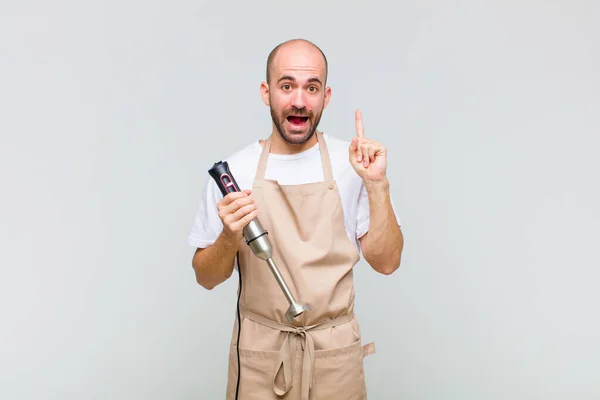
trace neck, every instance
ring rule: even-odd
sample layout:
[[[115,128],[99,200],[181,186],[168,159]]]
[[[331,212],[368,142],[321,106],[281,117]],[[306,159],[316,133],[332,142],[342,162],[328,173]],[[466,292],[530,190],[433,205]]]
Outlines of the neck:
[[[299,144],[291,144],[284,140],[276,129],[275,127],[272,132],[271,139],[271,143],[270,152],[274,154],[294,154],[302,152],[312,147],[318,143],[317,134],[316,130],[309,140],[303,143]]]

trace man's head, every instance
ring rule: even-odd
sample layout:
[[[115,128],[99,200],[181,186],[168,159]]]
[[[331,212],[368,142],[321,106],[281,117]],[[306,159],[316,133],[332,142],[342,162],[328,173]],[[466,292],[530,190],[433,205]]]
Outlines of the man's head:
[[[328,70],[327,58],[317,46],[306,40],[300,39],[294,39],[280,44],[271,51],[267,62],[266,81],[261,84],[261,93],[264,103],[269,106],[273,122],[278,132],[285,141],[291,144],[300,144],[309,140],[314,134],[320,121],[323,110],[327,107],[332,90],[326,86]]]

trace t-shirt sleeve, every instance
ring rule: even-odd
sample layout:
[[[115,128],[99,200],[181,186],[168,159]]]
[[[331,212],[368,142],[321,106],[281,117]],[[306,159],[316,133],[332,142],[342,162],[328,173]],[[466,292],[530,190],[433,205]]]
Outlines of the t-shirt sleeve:
[[[357,239],[359,239],[367,233],[369,229],[370,217],[370,210],[368,194],[364,185],[365,184],[361,184],[361,188],[358,200],[357,216],[356,235]],[[393,197],[390,193],[390,199],[393,211],[395,215],[398,226],[401,226],[401,221],[394,205]]]
[[[188,235],[188,245],[200,248],[204,248],[213,244],[217,239],[223,228],[222,222],[218,215],[217,203],[221,200],[222,194],[212,178],[208,177],[205,182],[201,197],[191,229]]]

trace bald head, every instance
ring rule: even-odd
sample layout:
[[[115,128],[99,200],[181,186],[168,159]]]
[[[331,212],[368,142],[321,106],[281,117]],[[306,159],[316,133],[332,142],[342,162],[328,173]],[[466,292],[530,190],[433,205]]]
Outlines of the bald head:
[[[324,75],[324,84],[326,83],[328,71],[328,63],[325,55],[320,48],[310,41],[303,39],[291,39],[276,46],[270,53],[268,57],[266,71],[266,77],[267,83],[270,83],[273,76],[274,71],[282,69],[290,65],[310,67],[316,68],[322,71]]]

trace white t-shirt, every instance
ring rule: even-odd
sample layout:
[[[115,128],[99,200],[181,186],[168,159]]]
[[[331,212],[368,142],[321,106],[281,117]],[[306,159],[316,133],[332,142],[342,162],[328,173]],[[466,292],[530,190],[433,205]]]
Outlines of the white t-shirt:
[[[333,177],[337,184],[343,209],[345,228],[350,240],[360,252],[359,240],[369,229],[369,200],[364,184],[349,162],[349,152],[350,141],[345,141],[323,133],[331,161]],[[281,185],[295,185],[323,181],[324,178],[319,146],[317,142],[313,147],[300,153],[290,155],[270,154],[265,173],[265,179],[277,180]],[[216,205],[223,196],[213,178],[208,175],[203,191],[201,200],[197,210],[194,222],[188,237],[189,246],[204,248],[214,243],[223,228]],[[262,150],[259,141],[255,141],[223,160],[228,162],[231,173],[241,189],[251,189]],[[400,220],[392,203],[398,224],[400,225]]]

